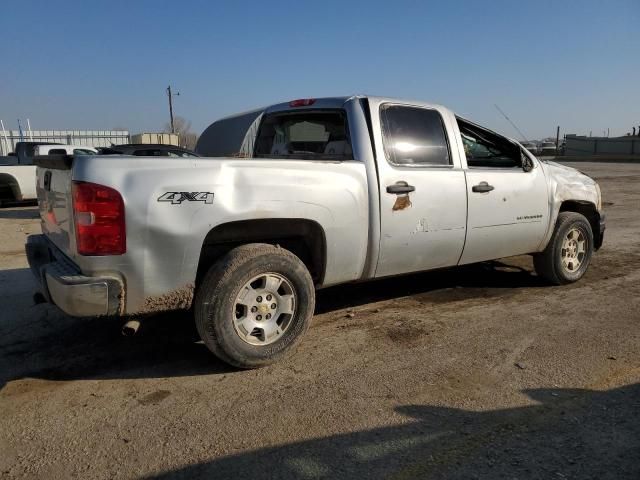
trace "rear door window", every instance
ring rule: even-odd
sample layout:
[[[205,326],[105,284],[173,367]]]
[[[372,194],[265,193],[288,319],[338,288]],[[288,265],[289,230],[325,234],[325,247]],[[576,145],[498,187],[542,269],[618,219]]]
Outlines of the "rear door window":
[[[384,147],[390,164],[401,166],[446,166],[451,164],[448,144],[442,117],[436,110],[416,107],[393,105],[384,105],[381,111],[381,117]]]
[[[290,111],[268,114],[263,117],[255,142],[254,156],[260,158],[282,158],[340,160],[351,160],[353,156],[347,123],[346,113],[342,110],[308,110],[304,111]]]

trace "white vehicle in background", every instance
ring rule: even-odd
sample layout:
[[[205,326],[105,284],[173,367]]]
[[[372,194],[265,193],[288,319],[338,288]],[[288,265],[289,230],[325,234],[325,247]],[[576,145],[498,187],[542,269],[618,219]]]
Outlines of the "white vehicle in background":
[[[12,161],[8,162],[2,161],[0,164],[0,207],[5,204],[27,200],[36,200],[36,167],[33,165],[19,165]],[[12,157],[3,157],[3,159],[12,159]]]
[[[557,150],[556,145],[554,142],[542,142],[539,152],[540,156],[554,156],[557,154]]]
[[[97,155],[99,151],[95,148],[83,145],[61,145],[50,144],[37,146],[34,154],[38,156],[49,155]]]
[[[522,142],[521,145],[531,153],[534,155],[537,155],[538,153],[538,148],[536,144],[531,142]]]
[[[7,203],[13,203],[23,201],[36,200],[36,168],[33,162],[33,157],[36,156],[61,154],[66,155],[95,155],[99,153],[95,148],[82,145],[45,144],[33,142],[19,142],[16,146],[16,153],[2,158],[0,165],[0,206]]]

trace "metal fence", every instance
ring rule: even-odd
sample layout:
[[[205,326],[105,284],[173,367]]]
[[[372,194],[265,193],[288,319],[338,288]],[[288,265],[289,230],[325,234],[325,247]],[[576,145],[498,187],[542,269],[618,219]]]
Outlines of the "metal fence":
[[[581,156],[598,155],[640,155],[640,137],[634,136],[612,138],[604,137],[581,137],[567,136],[565,146],[565,155]]]
[[[128,131],[94,131],[72,130],[24,130],[21,135],[19,131],[13,130],[7,130],[3,133],[0,129],[0,155],[7,155],[15,150],[16,143],[22,141],[47,142],[67,144],[75,144],[94,147],[107,147],[113,144],[124,144],[130,142],[130,135]]]

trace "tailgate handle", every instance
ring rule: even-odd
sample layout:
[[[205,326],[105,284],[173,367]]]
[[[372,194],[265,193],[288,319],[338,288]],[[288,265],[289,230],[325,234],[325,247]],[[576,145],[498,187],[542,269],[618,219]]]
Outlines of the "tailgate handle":
[[[44,177],[43,185],[45,191],[50,191],[51,185],[51,178],[52,176],[51,171],[46,171]]]
[[[472,186],[472,190],[473,192],[482,193],[486,193],[491,191],[494,190],[494,187],[486,182],[480,182],[480,184]]]

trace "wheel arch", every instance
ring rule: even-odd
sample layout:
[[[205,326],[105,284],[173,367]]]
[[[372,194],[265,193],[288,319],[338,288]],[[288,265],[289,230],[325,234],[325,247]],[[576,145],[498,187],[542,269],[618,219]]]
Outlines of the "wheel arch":
[[[326,269],[326,237],[323,227],[313,220],[297,218],[272,218],[235,221],[222,224],[215,227],[208,232],[204,239],[201,249],[196,276],[196,288],[200,283],[210,266],[229,251],[239,246],[251,243],[265,243],[280,246],[290,251],[300,258],[307,267],[315,284],[320,286],[323,282]]]
[[[0,199],[9,200],[20,200],[22,195],[19,183],[16,178],[12,175],[7,173],[0,173]],[[4,196],[10,192],[12,196],[11,198]]]
[[[602,236],[600,230],[600,215],[594,203],[588,201],[574,200],[566,200],[561,203],[558,213],[567,211],[581,214],[588,220],[592,229],[594,240],[594,249],[599,249],[602,243]]]

